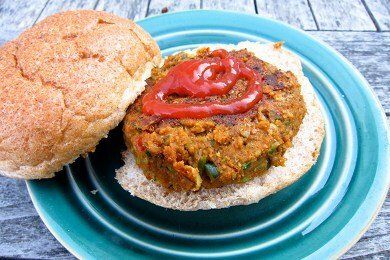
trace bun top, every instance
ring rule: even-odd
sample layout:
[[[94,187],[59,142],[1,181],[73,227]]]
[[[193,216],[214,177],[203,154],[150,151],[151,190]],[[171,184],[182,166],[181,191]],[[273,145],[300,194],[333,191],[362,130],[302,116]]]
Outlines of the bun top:
[[[10,177],[30,179],[51,177],[66,164],[75,160],[79,155],[92,151],[99,141],[108,134],[109,130],[117,126],[124,116],[127,108],[144,88],[144,82],[153,67],[159,65],[162,58],[157,44],[149,35],[133,22],[108,13],[88,10],[59,13],[49,17],[23,33],[16,39],[0,47],[0,174]]]

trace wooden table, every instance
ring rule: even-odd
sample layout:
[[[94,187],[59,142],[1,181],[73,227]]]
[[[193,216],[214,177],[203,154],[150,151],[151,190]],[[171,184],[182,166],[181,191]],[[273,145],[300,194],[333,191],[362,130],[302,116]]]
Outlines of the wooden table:
[[[165,6],[170,11],[193,9],[218,9],[231,10],[262,15],[278,19],[305,30],[314,36],[328,43],[340,52],[358,68],[369,82],[377,94],[385,110],[388,120],[390,116],[390,0],[294,0],[290,1],[274,0],[220,0],[176,1],[154,0],[98,0],[88,1],[76,0],[72,1],[58,0],[24,0],[14,1],[0,0],[0,45],[17,36],[20,32],[49,15],[64,10],[81,8],[103,10],[136,20],[151,15],[159,14]],[[36,212],[28,195],[24,181],[16,180],[0,177],[0,257],[43,258],[74,258],[51,234],[42,222]],[[385,203],[376,220],[362,238],[342,258],[357,258],[386,259],[390,258],[390,196],[388,195]]]

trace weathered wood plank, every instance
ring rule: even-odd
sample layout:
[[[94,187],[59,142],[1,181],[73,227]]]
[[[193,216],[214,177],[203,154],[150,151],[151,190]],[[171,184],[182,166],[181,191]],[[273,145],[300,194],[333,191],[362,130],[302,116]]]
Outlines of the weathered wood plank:
[[[24,202],[7,206],[1,207],[0,208],[0,221],[8,220],[10,219],[26,217],[31,216],[37,216],[37,213],[33,206],[32,201],[27,201],[29,202]]]
[[[374,24],[369,15],[366,11],[364,6],[360,0],[331,0],[327,1],[321,0],[308,0],[311,5],[314,16],[318,24],[319,30],[336,30],[375,31],[376,29]]]
[[[133,20],[136,20],[141,19],[145,17],[147,12],[148,0],[117,0],[113,1],[107,0],[99,0],[99,1],[96,8],[98,10],[102,10],[116,14],[123,17],[129,18]]]
[[[255,9],[255,5],[253,0],[242,0],[236,1],[216,0],[203,0],[202,3],[202,8],[205,9],[210,9],[225,10],[242,12],[251,13],[256,13]]]
[[[19,257],[28,258],[43,259],[41,258],[52,259],[58,258],[75,259],[50,233],[38,216],[27,217],[17,218],[0,222],[0,257],[7,257],[17,258]]]
[[[15,205],[20,205],[27,202],[31,202],[27,191],[26,186],[24,181],[12,179],[0,176],[0,208]]]
[[[317,28],[309,6],[306,0],[283,1],[265,0],[256,0],[258,14],[268,17],[274,18],[290,24],[297,27],[308,30],[316,30]]]
[[[378,253],[369,254],[362,256],[351,257],[345,258],[341,258],[344,259],[363,260],[386,260],[390,259],[390,252],[389,250]]]
[[[200,9],[200,0],[186,1],[180,1],[160,0],[151,0],[149,5],[149,9],[146,16],[161,14],[163,9],[166,8],[168,12],[174,11],[178,11],[192,9]]]
[[[358,257],[366,259],[372,258],[378,256],[378,259],[389,259],[390,255],[390,232],[389,228],[390,218],[390,194],[389,192],[387,198],[378,216],[369,229],[359,241],[347,252],[343,255],[341,259],[350,259]],[[381,255],[386,256],[387,254],[387,258],[380,258]]]
[[[376,22],[378,26],[381,31],[389,31],[390,29],[390,1],[388,0],[362,0],[366,5],[369,10],[371,13],[375,22]]]
[[[390,50],[390,32],[385,32],[381,33],[375,32],[327,32],[315,31],[309,33],[328,43],[342,54],[355,65],[368,81],[374,89],[380,100],[387,114],[390,115],[390,60],[389,56]]]
[[[67,1],[49,0],[46,5],[46,6],[42,12],[38,19],[38,21],[40,21],[50,15],[60,12],[69,10],[82,9],[93,9],[95,5],[97,0],[77,0]]]
[[[1,45],[6,42],[17,37],[21,32],[27,28],[32,26],[37,19],[41,12],[45,6],[47,0],[28,0],[8,1],[2,0],[0,3],[0,43]]]
[[[377,221],[374,221],[369,230],[365,233],[364,237],[367,238],[372,238],[378,236],[382,236],[386,235],[390,233],[389,227],[390,223],[390,198],[388,198],[383,206],[382,210],[380,211],[376,220]]]
[[[357,242],[347,253],[343,255],[342,259],[346,259],[350,258],[357,257],[365,258],[366,255],[370,255],[383,253],[387,254],[387,257],[390,257],[390,234],[386,234],[386,235],[367,238],[364,237]],[[383,258],[386,259],[390,259],[388,258]]]

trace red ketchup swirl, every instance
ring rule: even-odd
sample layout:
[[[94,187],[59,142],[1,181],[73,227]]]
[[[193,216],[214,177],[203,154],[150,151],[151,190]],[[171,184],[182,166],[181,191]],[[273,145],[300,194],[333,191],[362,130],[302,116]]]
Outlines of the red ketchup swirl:
[[[182,62],[171,69],[165,77],[159,80],[147,94],[145,94],[142,100],[142,112],[149,115],[156,115],[165,118],[203,118],[223,114],[236,114],[243,113],[249,110],[262,99],[262,78],[257,72],[249,68],[242,62],[230,56],[226,50],[219,49],[212,52],[211,58],[190,60]],[[247,79],[247,90],[239,97],[224,103],[217,101],[206,102],[201,104],[183,103],[168,103],[163,99],[173,94],[183,97],[203,98],[214,95],[223,95],[228,93],[234,86],[239,79]]]

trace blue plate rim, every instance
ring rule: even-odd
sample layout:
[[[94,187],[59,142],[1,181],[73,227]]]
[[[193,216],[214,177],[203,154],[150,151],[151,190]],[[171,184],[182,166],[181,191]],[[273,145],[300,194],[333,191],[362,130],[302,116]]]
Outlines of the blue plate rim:
[[[303,30],[292,26],[288,24],[275,19],[256,14],[240,13],[242,12],[219,10],[204,10],[196,10],[174,11],[167,13],[148,17],[135,21],[137,24],[159,18],[163,16],[165,17],[184,14],[201,13],[217,13],[251,17],[270,21],[291,30],[296,32],[301,36],[306,37],[314,43],[318,45],[322,45],[325,49],[347,66],[353,76],[357,78],[364,91],[369,93],[375,109],[374,117],[377,123],[377,131],[384,134],[385,140],[378,162],[380,162],[383,174],[387,179],[387,184],[377,187],[371,186],[365,199],[347,224],[341,229],[339,233],[320,248],[306,258],[312,257],[320,251],[324,251],[319,255],[327,255],[333,258],[338,258],[350,249],[363,235],[368,229],[377,216],[386,198],[390,185],[390,161],[386,160],[390,155],[390,128],[387,122],[387,117],[378,97],[373,89],[368,82],[356,67],[340,53],[328,44],[320,39],[316,38]],[[79,259],[90,255],[80,246],[71,239],[67,240],[63,238],[64,234],[57,230],[55,221],[49,217],[41,203],[34,194],[32,184],[28,181],[26,181],[27,190],[35,208],[43,222],[56,239],[71,253]],[[342,239],[344,246],[330,254],[324,249],[330,242],[337,243],[334,241],[342,232],[346,233],[345,229],[351,228],[352,219],[357,218],[358,215],[369,215],[359,225],[359,232],[354,236],[349,238],[348,241]],[[368,201],[367,197],[377,198],[374,208]],[[368,209],[372,213],[366,214]]]

